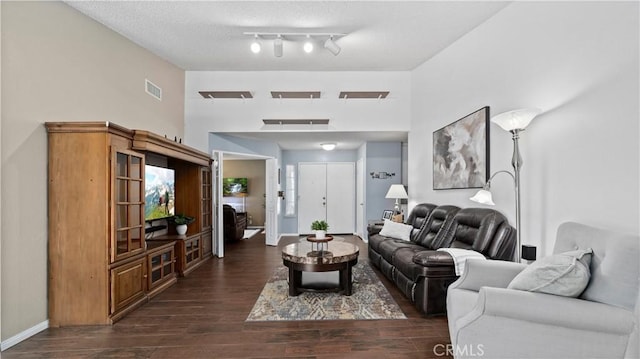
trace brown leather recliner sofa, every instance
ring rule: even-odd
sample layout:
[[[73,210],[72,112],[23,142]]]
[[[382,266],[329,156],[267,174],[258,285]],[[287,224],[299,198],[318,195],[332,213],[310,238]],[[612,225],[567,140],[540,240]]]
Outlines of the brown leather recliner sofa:
[[[231,205],[224,204],[223,209],[224,236],[225,241],[232,240],[241,240],[244,234],[244,230],[246,226],[246,219],[242,216],[238,216],[235,209]]]
[[[436,250],[442,248],[457,248],[474,250],[491,259],[512,261],[514,257],[516,246],[516,231],[500,212],[486,208],[463,208],[448,205],[438,206],[424,202],[418,205],[412,210],[405,223],[413,227],[408,241],[383,236],[378,233],[369,236],[368,249],[369,260],[409,298],[422,313],[429,315],[444,314],[446,310],[446,299],[447,287],[459,277],[455,273],[454,260],[449,253]]]

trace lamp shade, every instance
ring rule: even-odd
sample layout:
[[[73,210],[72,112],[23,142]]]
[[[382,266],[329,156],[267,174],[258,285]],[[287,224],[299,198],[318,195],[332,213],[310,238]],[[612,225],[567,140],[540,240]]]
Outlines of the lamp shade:
[[[518,109],[511,111],[505,112],[493,117],[491,121],[497,124],[506,131],[519,130],[525,129],[533,119],[539,114],[540,114],[541,110],[537,109]]]
[[[492,199],[492,195],[490,191],[488,190],[482,189],[477,192],[474,196],[470,198],[470,200],[479,203],[489,205],[495,205],[495,204]]]
[[[401,184],[395,184],[391,185],[385,197],[385,198],[392,199],[407,199],[408,197],[407,193],[403,185]]]

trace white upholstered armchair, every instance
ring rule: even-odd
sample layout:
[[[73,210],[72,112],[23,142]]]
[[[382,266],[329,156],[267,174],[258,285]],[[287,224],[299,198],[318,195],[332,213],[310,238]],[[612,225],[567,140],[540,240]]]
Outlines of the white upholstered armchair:
[[[640,358],[638,347],[640,258],[640,236],[621,234],[567,221],[559,227],[553,254],[582,249],[593,248],[593,253],[590,266],[591,277],[584,292],[577,298],[511,289],[506,289],[514,277],[526,268],[525,264],[497,261],[469,261],[464,274],[448,288],[447,311],[451,341],[458,358],[485,356],[491,358]]]

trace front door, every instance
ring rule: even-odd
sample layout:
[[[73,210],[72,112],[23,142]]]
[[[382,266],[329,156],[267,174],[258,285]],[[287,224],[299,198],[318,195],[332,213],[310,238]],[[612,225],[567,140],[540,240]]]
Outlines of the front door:
[[[312,233],[310,226],[313,221],[318,220],[326,220],[326,179],[326,164],[322,163],[300,163],[298,167],[299,180],[298,183],[298,234],[307,234]]]

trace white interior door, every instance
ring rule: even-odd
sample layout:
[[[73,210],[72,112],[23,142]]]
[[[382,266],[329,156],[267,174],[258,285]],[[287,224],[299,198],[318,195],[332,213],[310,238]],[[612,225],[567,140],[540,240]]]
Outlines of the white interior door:
[[[277,221],[279,197],[278,196],[278,189],[277,176],[278,166],[277,159],[267,159],[265,163],[265,183],[266,187],[265,192],[266,197],[265,200],[265,213],[266,217],[265,222],[265,229],[266,233],[265,238],[266,245],[276,246],[278,242],[278,225]]]
[[[213,221],[214,225],[213,236],[214,246],[213,244],[214,255],[216,255],[220,258],[224,258],[224,227],[222,205],[222,184],[223,162],[223,153],[218,151],[214,151],[213,156],[214,161],[213,172],[212,192],[214,220]]]
[[[355,204],[356,200],[355,179],[355,164],[352,162],[348,163],[326,163],[326,181],[327,185],[326,190],[326,216],[329,226],[328,233],[346,233],[353,234],[355,225]]]
[[[364,235],[364,231],[365,227],[364,220],[365,217],[364,210],[364,161],[362,158],[357,160],[356,167],[356,234],[361,238],[366,241],[367,239]]]
[[[326,182],[327,178],[326,173],[326,164],[322,163],[300,163],[298,166],[298,234],[307,234],[311,233],[310,225],[314,220],[326,220]]]

